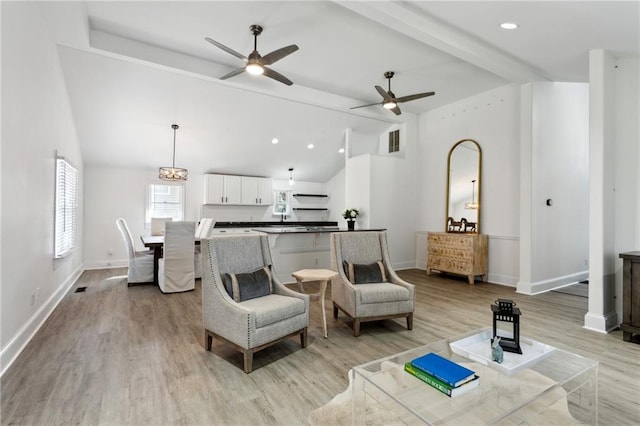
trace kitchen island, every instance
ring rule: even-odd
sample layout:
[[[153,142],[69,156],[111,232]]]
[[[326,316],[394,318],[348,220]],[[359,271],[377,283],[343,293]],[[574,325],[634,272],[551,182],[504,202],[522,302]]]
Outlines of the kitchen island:
[[[284,283],[296,283],[291,273],[304,269],[330,269],[331,265],[330,258],[330,233],[337,232],[383,231],[385,229],[357,229],[353,231],[338,227],[337,222],[302,222],[216,222],[214,229],[214,234],[250,233],[259,232],[267,234],[271,251],[274,269],[279,279]]]

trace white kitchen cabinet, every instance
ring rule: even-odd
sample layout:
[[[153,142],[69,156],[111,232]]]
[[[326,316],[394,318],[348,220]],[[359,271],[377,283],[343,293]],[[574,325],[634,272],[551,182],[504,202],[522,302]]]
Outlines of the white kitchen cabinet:
[[[242,184],[242,204],[257,205],[269,205],[273,203],[272,185],[272,181],[270,178],[248,177],[244,176],[241,178]]]
[[[213,174],[205,174],[205,191],[204,204],[241,204],[242,185],[241,176],[237,176]]]

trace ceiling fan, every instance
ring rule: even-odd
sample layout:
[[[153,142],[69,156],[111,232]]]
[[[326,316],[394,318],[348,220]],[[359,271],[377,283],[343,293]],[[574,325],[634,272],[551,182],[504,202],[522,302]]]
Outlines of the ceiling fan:
[[[384,76],[388,81],[388,91],[385,91],[381,86],[374,86],[377,91],[384,99],[380,102],[379,102],[353,107],[349,109],[353,109],[377,105],[381,105],[385,108],[391,110],[395,115],[400,115],[401,111],[397,104],[410,101],[430,96],[435,95],[435,92],[428,92],[410,95],[397,98],[391,90],[391,78],[396,74],[392,71],[384,72]]]
[[[208,37],[205,40],[236,57],[246,61],[245,66],[230,72],[219,79],[224,80],[233,77],[245,71],[254,75],[264,75],[287,85],[292,85],[293,82],[281,74],[267,67],[298,50],[298,45],[290,45],[271,52],[264,56],[260,55],[257,50],[257,37],[262,33],[263,29],[260,25],[251,25],[250,30],[254,37],[254,50],[249,54],[248,58],[234,50]]]

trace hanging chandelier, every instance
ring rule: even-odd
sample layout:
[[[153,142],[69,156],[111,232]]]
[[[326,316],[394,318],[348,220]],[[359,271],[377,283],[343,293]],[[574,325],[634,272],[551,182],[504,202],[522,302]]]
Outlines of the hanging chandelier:
[[[186,181],[188,178],[188,170],[183,168],[175,167],[175,152],[176,130],[180,127],[176,123],[171,126],[174,132],[173,143],[173,162],[171,167],[159,167],[159,177],[161,180],[174,181]]]

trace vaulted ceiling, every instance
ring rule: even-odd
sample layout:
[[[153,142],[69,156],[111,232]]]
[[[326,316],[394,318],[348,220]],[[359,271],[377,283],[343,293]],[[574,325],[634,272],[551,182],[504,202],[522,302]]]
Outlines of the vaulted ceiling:
[[[640,55],[638,23],[640,14],[638,2],[456,2],[355,2],[305,1],[255,2],[233,1],[191,2],[144,1],[138,2],[45,2],[41,4],[46,23],[58,48],[86,165],[97,165],[151,169],[171,164],[173,134],[170,125],[177,122],[176,165],[196,170],[287,178],[289,167],[295,167],[297,180],[325,181],[342,167],[345,158],[337,152],[344,144],[344,132],[348,128],[375,146],[377,135],[392,125],[434,108],[512,82],[520,83],[533,80],[588,81],[588,50],[598,48],[622,55]],[[242,65],[242,61],[205,41],[207,36],[247,56],[253,50],[252,23],[265,27],[257,46],[262,55],[286,45],[297,44],[300,49],[271,67],[295,82],[289,87],[270,79],[242,74],[222,82],[219,77]],[[384,71],[396,71],[391,87],[397,96],[435,90],[437,95],[400,105],[403,114],[398,117],[378,106],[353,110],[349,107],[381,100],[373,85],[386,86]],[[504,21],[517,22],[521,27],[509,32],[498,27]]]

